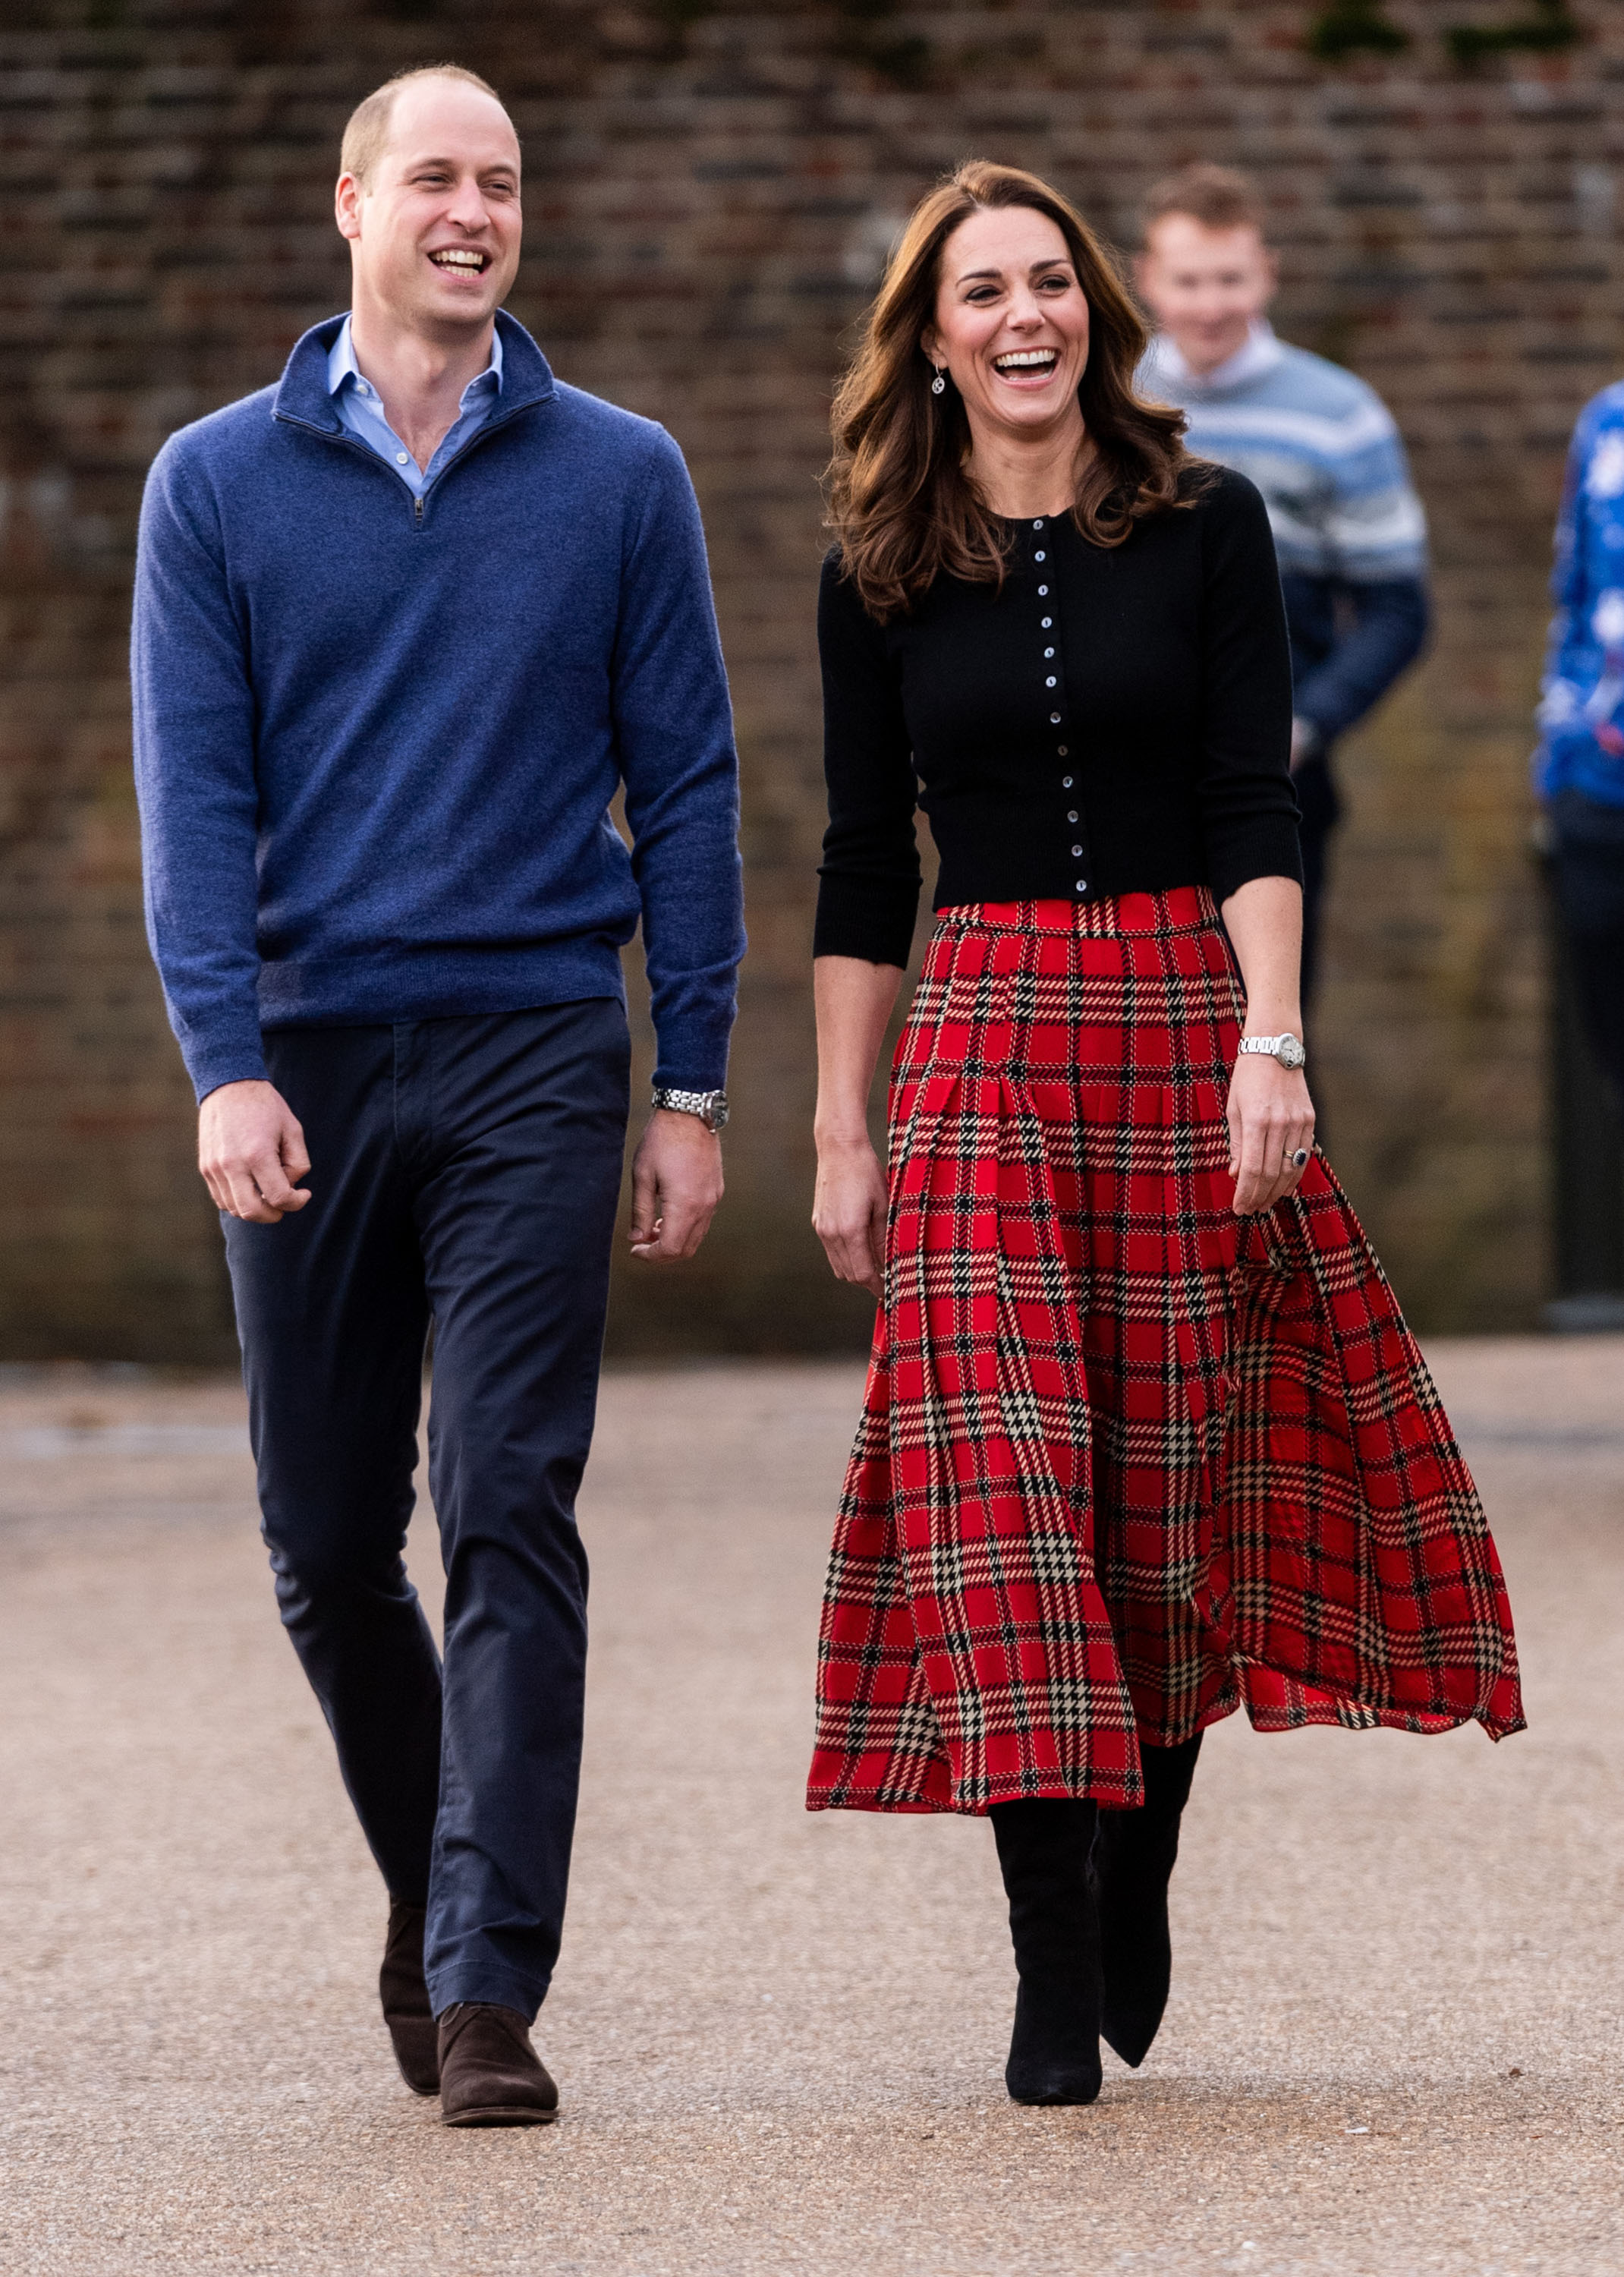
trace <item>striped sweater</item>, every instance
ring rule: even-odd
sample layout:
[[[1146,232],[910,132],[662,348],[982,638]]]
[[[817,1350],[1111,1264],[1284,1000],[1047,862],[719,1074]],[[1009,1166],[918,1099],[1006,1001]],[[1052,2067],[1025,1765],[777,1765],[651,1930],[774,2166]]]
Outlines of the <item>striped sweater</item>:
[[[1280,341],[1261,321],[1240,353],[1204,377],[1193,372],[1165,335],[1153,342],[1140,373],[1140,392],[1185,409],[1189,446],[1196,453],[1240,469],[1257,485],[1267,503],[1282,572],[1357,583],[1422,577],[1426,571],[1426,526],[1394,421],[1369,384],[1322,357]]]
[[[1294,712],[1311,750],[1325,751],[1365,715],[1419,652],[1428,630],[1426,527],[1394,422],[1368,384],[1321,357],[1285,344],[1260,320],[1238,354],[1204,377],[1194,372],[1165,336],[1154,341],[1137,377],[1141,392],[1183,407],[1192,450],[1248,475],[1266,501],[1280,568],[1292,644]]]

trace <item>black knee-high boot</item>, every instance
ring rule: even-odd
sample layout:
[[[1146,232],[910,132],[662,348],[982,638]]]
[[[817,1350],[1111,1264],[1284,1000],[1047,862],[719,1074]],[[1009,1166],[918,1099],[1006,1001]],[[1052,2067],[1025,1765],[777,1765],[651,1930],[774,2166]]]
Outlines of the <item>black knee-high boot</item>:
[[[1169,1992],[1172,1959],[1167,1902],[1169,1882],[1178,1853],[1180,1816],[1188,1795],[1202,1740],[1200,1734],[1174,1748],[1141,1747],[1146,1799],[1139,1809],[1101,1811],[1090,1863],[1098,1915],[1103,1978],[1102,2032],[1115,2052],[1132,2068],[1142,2063],[1160,2026]]]
[[[990,1812],[1006,1892],[1019,1980],[1014,2027],[1005,2079],[1011,2098],[1027,2105],[1088,2104],[1097,2098],[1101,2085],[1099,1945],[1088,1863],[1099,1816],[1093,1801],[1035,1799],[995,1805]]]

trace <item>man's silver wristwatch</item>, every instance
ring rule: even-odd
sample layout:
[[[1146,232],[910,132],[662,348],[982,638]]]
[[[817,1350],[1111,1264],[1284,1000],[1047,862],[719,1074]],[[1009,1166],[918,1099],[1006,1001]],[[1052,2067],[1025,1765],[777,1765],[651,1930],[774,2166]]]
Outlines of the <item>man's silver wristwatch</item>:
[[[1239,1045],[1239,1053],[1245,1055],[1265,1055],[1274,1057],[1282,1067],[1289,1070],[1300,1070],[1306,1062],[1306,1050],[1301,1041],[1295,1034],[1288,1032],[1272,1036],[1242,1036]]]
[[[719,1132],[728,1121],[729,1110],[725,1091],[719,1089],[702,1093],[676,1088],[655,1086],[652,1093],[653,1108],[696,1116],[711,1132]]]

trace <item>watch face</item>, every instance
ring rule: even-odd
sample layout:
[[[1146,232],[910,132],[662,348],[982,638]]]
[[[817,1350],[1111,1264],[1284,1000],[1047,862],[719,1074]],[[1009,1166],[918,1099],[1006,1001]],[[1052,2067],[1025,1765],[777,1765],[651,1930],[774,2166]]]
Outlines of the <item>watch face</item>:
[[[1280,1064],[1287,1070],[1294,1070],[1302,1066],[1306,1058],[1305,1047],[1297,1038],[1287,1033],[1280,1040],[1277,1055]]]

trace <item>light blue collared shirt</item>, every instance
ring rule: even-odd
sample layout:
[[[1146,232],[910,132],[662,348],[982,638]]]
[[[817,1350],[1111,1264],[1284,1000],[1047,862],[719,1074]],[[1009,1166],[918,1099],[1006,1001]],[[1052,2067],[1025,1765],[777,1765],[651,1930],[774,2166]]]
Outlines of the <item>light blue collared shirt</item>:
[[[490,417],[502,389],[503,349],[499,334],[493,328],[491,358],[485,369],[465,387],[460,399],[459,415],[424,469],[420,469],[411,453],[388,423],[382,398],[360,372],[353,350],[351,319],[347,315],[328,357],[327,383],[345,426],[392,467],[414,496],[421,499],[428,486]]]

